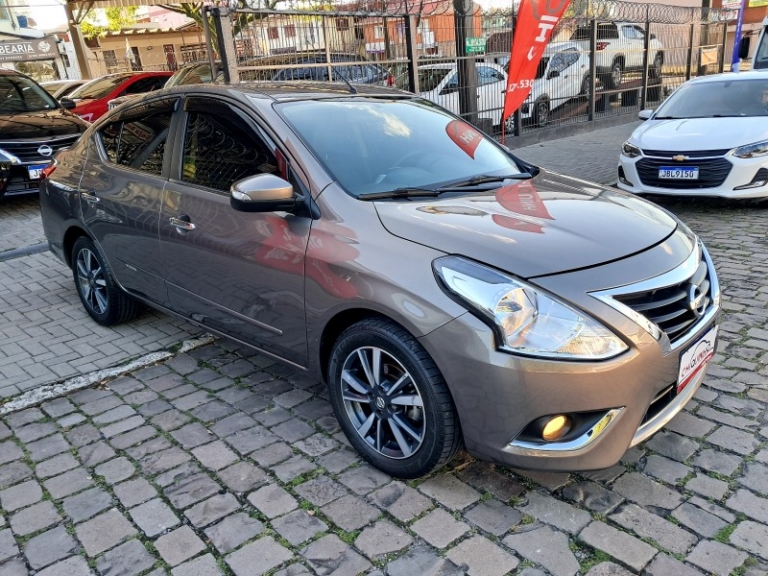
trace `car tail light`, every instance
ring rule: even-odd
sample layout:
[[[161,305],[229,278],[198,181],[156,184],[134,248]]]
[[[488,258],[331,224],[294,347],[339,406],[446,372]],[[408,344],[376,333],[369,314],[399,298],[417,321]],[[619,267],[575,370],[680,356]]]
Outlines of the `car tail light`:
[[[395,79],[393,75],[389,74],[388,73],[386,82],[388,86],[395,86]]]
[[[611,43],[607,42],[597,42],[596,45],[596,50],[599,51],[603,50]]]
[[[43,180],[49,177],[55,171],[57,166],[56,162],[54,162],[49,165],[43,169],[42,168],[41,173],[40,180]]]

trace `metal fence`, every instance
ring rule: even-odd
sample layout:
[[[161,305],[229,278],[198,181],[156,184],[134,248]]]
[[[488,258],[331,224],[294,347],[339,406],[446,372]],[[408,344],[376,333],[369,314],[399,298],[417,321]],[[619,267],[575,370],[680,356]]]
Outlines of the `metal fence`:
[[[416,92],[494,134],[500,134],[510,48],[514,38],[515,11],[511,10],[483,11],[476,3],[467,14],[457,14],[451,0],[424,0],[420,3],[401,0],[362,0],[353,4],[324,5],[322,10],[237,10],[230,18],[216,19],[207,31],[215,52],[229,56],[231,81],[272,80],[335,81],[354,86],[364,84],[392,86]],[[518,136],[549,127],[586,122],[614,115],[636,114],[639,109],[658,105],[671,91],[691,77],[723,71],[725,54],[725,32],[733,11],[623,2],[612,0],[576,0],[556,28],[539,67],[529,100],[503,126],[507,134]]]

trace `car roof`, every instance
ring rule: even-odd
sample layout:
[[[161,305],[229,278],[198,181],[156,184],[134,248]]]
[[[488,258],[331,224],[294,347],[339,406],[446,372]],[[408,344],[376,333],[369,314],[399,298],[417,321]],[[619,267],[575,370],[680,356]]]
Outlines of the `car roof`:
[[[575,41],[562,41],[558,42],[553,42],[548,45],[544,53],[546,55],[550,55],[557,52],[571,48],[578,50],[582,49],[581,45]]]
[[[746,71],[737,73],[729,72],[708,76],[698,77],[688,81],[692,83],[710,83],[719,81],[728,80],[735,82],[754,80],[768,80],[768,70],[765,71],[758,70],[754,71]]]

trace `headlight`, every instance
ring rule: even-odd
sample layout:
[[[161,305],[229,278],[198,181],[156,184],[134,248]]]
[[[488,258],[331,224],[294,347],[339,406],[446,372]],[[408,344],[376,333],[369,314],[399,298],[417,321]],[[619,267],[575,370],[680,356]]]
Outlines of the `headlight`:
[[[768,140],[766,140],[737,148],[733,151],[733,155],[740,158],[750,158],[768,155]]]
[[[443,288],[453,297],[465,305],[493,328],[501,342],[500,348],[510,352],[533,356],[561,359],[599,360],[613,357],[628,349],[627,345],[609,330],[591,318],[546,294],[518,280],[489,268],[460,257],[448,256],[433,261],[434,270]]]
[[[16,156],[11,153],[4,150],[0,149],[0,163],[5,164],[21,164],[21,160]]]
[[[622,154],[630,158],[634,158],[640,156],[642,152],[639,148],[633,145],[627,140],[622,146]]]

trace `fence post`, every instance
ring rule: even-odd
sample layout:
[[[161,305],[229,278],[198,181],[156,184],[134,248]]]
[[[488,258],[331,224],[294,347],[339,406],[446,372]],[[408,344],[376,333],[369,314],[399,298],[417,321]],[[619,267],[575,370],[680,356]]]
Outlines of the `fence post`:
[[[591,88],[588,93],[588,121],[594,121],[595,117],[596,91],[596,54],[597,32],[597,21],[593,18],[590,22],[590,30],[589,53],[590,59],[589,72],[590,84]]]
[[[209,62],[211,69],[211,78],[215,80],[218,74],[215,62],[214,51],[210,30],[209,15],[210,6],[202,6],[201,11],[203,28],[208,56]],[[228,83],[228,71],[226,70],[226,66],[223,66],[225,77]]]
[[[644,48],[643,61],[643,72],[640,103],[640,109],[644,110],[646,106],[646,102],[649,76],[649,61],[650,39],[650,22],[649,13],[647,16],[645,26]]]
[[[406,54],[408,61],[408,67],[409,87],[411,92],[418,94],[420,91],[418,65],[417,56],[414,49],[415,31],[413,27],[412,15],[404,15],[404,23],[406,47]]]
[[[693,56],[693,46],[695,30],[695,23],[692,22],[690,30],[687,57],[686,74],[685,78],[687,82],[691,77],[692,60]]]
[[[723,73],[724,69],[724,62],[725,54],[727,39],[727,22],[723,22],[723,26],[722,41],[720,47],[719,69],[719,73]],[[734,46],[734,50],[738,50],[738,46]]]
[[[222,66],[224,73],[224,78],[226,83],[239,82],[239,77],[237,57],[231,23],[230,10],[225,8],[214,7],[211,11],[218,38],[219,52],[222,62]]]
[[[477,78],[474,58],[468,58],[466,52],[466,39],[472,32],[473,16],[471,12],[474,6],[471,0],[454,0],[454,13],[455,37],[457,60],[458,88],[460,115],[471,124],[477,124],[477,101],[478,97]]]
[[[329,82],[334,81],[333,70],[331,63],[331,58],[330,39],[328,34],[328,30],[327,17],[322,17],[323,42],[325,46],[325,55],[327,66],[327,77]],[[343,82],[343,77],[340,77],[339,80]]]

